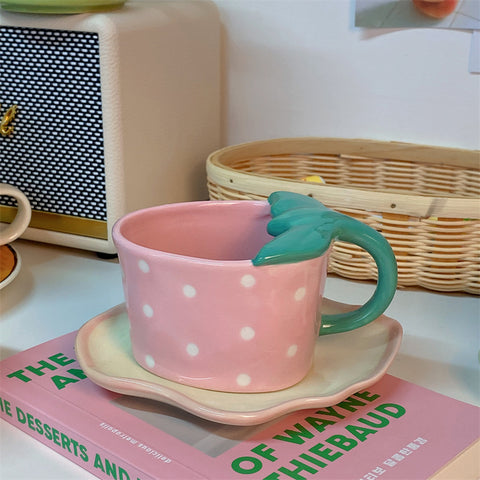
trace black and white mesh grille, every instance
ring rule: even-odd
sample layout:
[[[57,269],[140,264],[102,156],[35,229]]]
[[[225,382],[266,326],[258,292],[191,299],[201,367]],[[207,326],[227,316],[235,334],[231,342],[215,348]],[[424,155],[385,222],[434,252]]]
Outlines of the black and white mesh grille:
[[[98,33],[0,26],[0,119],[11,105],[18,104],[18,109],[14,123],[14,133],[6,137],[0,136],[0,182],[10,183],[21,189],[30,200],[35,210],[101,220],[106,220],[106,201],[102,111]],[[9,197],[1,197],[0,204],[11,205]]]

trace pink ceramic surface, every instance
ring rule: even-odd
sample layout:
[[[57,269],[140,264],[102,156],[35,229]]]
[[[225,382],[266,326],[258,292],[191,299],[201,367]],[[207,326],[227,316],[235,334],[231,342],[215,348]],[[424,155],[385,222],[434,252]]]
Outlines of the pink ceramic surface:
[[[270,219],[270,208],[267,202],[210,201],[165,205],[135,212],[124,217],[115,224],[113,234],[124,276],[124,286],[130,323],[133,354],[141,366],[157,375],[177,382],[207,389],[235,392],[256,392],[283,389],[300,381],[311,367],[319,324],[316,313],[326,274],[327,255],[296,263],[254,267],[251,260],[270,238],[265,227]]]
[[[398,352],[402,337],[402,328],[398,322],[386,316],[382,316],[366,326],[349,332],[316,337],[313,366],[300,382],[288,388],[272,392],[248,394],[207,390],[174,382],[151,373],[140,366],[133,357],[129,328],[129,319],[124,305],[120,305],[91,319],[79,330],[76,341],[76,354],[82,369],[92,381],[109,390],[123,394],[156,400],[176,406],[200,417],[222,423],[238,425],[253,425],[265,422],[297,410],[309,408],[320,408],[336,404],[350,395],[379,381],[385,373]],[[341,312],[352,310],[351,306],[324,299],[323,312]],[[169,317],[166,313],[160,318]]]

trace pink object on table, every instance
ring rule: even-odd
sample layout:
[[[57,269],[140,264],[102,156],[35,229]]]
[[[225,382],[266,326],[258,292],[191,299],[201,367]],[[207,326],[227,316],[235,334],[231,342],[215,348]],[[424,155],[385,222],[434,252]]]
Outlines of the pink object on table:
[[[197,202],[165,205],[135,212],[124,217],[115,225],[113,233],[124,275],[124,283],[134,356],[142,367],[162,377],[182,383],[208,389],[237,392],[268,391],[283,389],[300,381],[311,367],[316,338],[320,327],[316,312],[326,276],[327,255],[296,263],[254,267],[251,260],[270,238],[265,229],[270,218],[270,206],[265,202],[222,202]]]

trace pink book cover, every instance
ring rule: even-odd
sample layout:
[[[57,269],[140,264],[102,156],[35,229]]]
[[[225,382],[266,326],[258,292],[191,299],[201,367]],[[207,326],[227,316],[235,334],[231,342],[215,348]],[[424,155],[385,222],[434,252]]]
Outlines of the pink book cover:
[[[12,356],[0,363],[0,411],[2,418],[102,479],[131,480],[163,479],[170,480],[216,479],[220,480],[261,479],[275,480],[344,479],[354,480],[399,479],[420,480],[429,478],[479,438],[479,408],[453,399],[388,375],[367,390],[361,391],[336,405],[327,408],[303,410],[262,425],[241,427],[219,424],[198,418],[179,409],[154,401],[112,393],[94,384],[84,374],[75,358],[74,345],[76,331]]]

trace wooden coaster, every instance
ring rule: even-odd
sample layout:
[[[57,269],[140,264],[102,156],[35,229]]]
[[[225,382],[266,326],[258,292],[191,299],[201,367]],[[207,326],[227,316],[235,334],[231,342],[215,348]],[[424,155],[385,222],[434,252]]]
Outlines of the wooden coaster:
[[[4,245],[0,247],[0,282],[4,281],[13,271],[17,263],[17,257],[15,251],[8,245]]]

